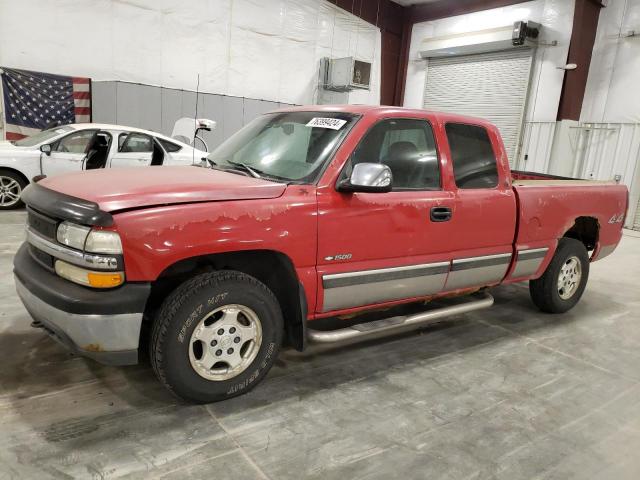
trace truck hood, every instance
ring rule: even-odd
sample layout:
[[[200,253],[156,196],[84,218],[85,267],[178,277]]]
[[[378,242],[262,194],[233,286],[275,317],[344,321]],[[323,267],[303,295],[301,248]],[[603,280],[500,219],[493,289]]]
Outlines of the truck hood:
[[[101,170],[96,170],[67,174],[41,180],[39,184],[47,188],[68,195],[97,203],[102,211],[107,212],[153,206],[196,202],[263,199],[280,197],[286,189],[286,184],[250,177],[239,174],[191,166],[163,166],[155,167],[124,168]]]

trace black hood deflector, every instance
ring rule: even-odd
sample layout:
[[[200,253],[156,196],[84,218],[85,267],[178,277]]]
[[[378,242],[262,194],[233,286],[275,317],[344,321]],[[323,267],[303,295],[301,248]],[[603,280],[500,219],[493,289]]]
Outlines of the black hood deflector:
[[[97,203],[89,201],[52,190],[42,186],[37,183],[31,183],[23,192],[21,197],[22,201],[30,207],[46,215],[57,219],[61,219],[84,225],[106,227],[113,225],[113,218],[111,214],[100,209]]]

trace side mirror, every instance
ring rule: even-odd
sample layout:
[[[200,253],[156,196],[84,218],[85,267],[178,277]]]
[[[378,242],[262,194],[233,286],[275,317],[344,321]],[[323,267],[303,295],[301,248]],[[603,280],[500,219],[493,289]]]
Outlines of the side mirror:
[[[348,192],[375,192],[382,193],[391,191],[393,182],[391,169],[386,165],[378,163],[359,163],[354,166],[350,178],[340,181],[337,187],[337,191]]]
[[[49,144],[44,144],[40,146],[40,150],[41,152],[46,154],[49,155],[51,154],[51,145]]]

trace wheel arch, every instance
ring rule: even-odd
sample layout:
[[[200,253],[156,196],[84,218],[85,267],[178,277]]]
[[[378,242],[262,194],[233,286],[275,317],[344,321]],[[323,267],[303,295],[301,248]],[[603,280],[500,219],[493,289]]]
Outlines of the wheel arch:
[[[597,245],[599,238],[600,225],[597,218],[589,216],[580,216],[575,219],[573,224],[562,236],[566,238],[572,238],[579,241],[584,244],[587,251],[593,251]]]
[[[18,175],[25,182],[25,186],[29,185],[31,183],[27,177],[20,171],[14,168],[6,166],[0,166],[0,172],[5,171],[7,171]]]
[[[145,311],[145,317],[148,321],[154,317],[165,297],[187,279],[197,274],[218,270],[236,270],[252,276],[266,285],[275,295],[281,307],[284,320],[286,339],[291,346],[301,351],[305,348],[307,306],[304,288],[298,278],[292,261],[286,254],[273,250],[243,250],[190,257],[182,259],[164,269],[152,285],[150,294]]]

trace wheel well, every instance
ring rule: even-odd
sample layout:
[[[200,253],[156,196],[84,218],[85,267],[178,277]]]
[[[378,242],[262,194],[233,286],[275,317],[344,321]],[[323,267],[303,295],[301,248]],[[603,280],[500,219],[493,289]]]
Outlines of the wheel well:
[[[592,217],[577,217],[574,224],[563,236],[564,237],[572,238],[578,240],[583,243],[588,251],[590,251],[594,249],[598,241],[599,229],[599,224],[596,218]]]
[[[13,173],[17,175],[25,182],[25,186],[29,184],[30,182],[26,176],[21,172],[15,169],[8,167],[0,167],[0,172],[4,171]]]
[[[152,285],[150,296],[145,311],[145,319],[152,319],[168,294],[186,280],[200,273],[216,270],[233,270],[242,272],[252,276],[266,285],[275,295],[281,307],[285,325],[285,336],[293,347],[301,351],[304,347],[305,335],[304,327],[306,320],[306,302],[303,288],[298,279],[291,261],[287,256],[279,252],[268,250],[255,250],[223,253],[200,256],[181,260],[165,269]]]

